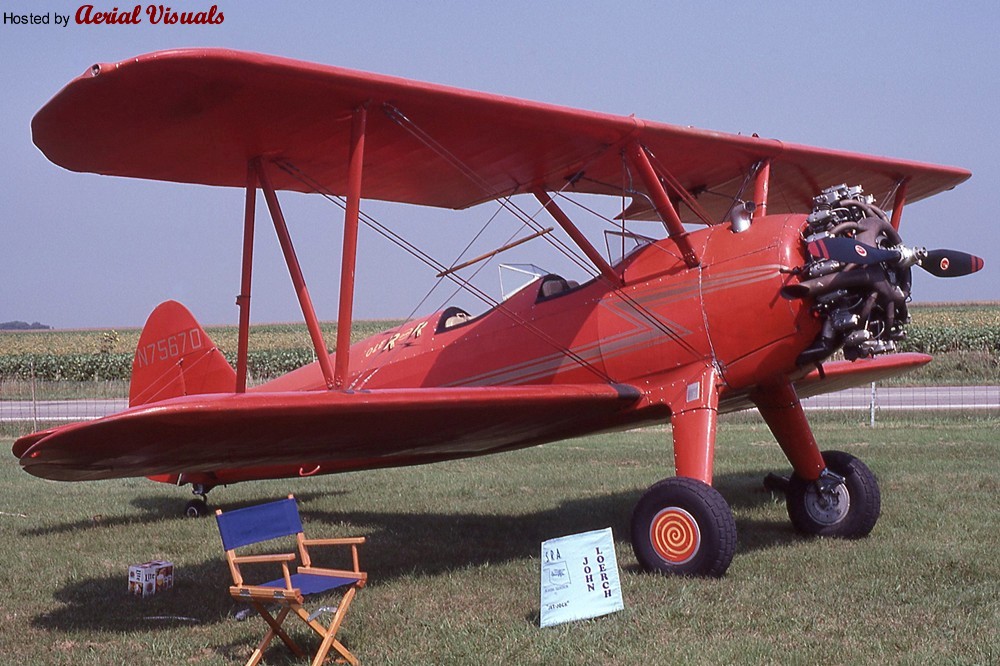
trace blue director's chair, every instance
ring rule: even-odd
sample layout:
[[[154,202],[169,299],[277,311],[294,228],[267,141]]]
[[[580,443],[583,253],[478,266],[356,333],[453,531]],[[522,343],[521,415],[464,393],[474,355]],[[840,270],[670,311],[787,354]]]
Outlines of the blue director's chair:
[[[368,575],[360,570],[357,546],[365,542],[365,537],[321,539],[305,539],[294,495],[289,495],[287,499],[225,512],[216,511],[218,525],[233,581],[229,591],[234,599],[247,602],[258,612],[269,626],[269,630],[249,660],[247,666],[258,664],[272,639],[277,635],[298,657],[306,654],[288,635],[281,626],[289,612],[293,612],[321,637],[322,642],[312,661],[313,666],[323,663],[331,647],[349,663],[355,666],[360,662],[335,638],[357,590],[365,585]],[[351,570],[313,567],[309,548],[316,546],[350,546],[353,565]],[[237,555],[237,549],[272,540],[295,535],[301,565],[292,574],[288,565],[296,560],[296,553]],[[330,592],[338,590],[342,596],[329,625],[325,626],[317,620],[325,607],[311,614],[302,606],[305,596]],[[265,583],[247,585],[240,568],[242,564],[278,563],[282,570],[282,577]],[[268,605],[281,607],[273,617],[267,609]]]

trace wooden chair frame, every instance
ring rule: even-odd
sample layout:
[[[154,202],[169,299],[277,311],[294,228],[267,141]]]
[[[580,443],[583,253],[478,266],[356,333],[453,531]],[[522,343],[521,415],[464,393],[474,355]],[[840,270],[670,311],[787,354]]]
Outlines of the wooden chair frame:
[[[296,644],[281,626],[291,611],[322,638],[312,662],[313,666],[324,663],[331,648],[342,657],[336,661],[358,665],[360,661],[335,637],[358,590],[367,583],[367,574],[359,567],[358,546],[366,542],[364,537],[308,539],[304,536],[294,496],[290,494],[288,499],[229,512],[215,511],[233,583],[229,590],[234,599],[249,603],[270,628],[247,662],[246,666],[256,666],[274,637],[279,637],[296,656],[306,656],[306,652]],[[344,545],[350,547],[353,567],[349,570],[314,567],[309,549]],[[325,626],[316,618],[327,609],[322,608],[311,614],[303,605],[305,596],[327,592],[335,589],[343,590],[343,595],[329,624]],[[237,555],[238,548],[295,534],[298,553],[281,553],[257,555]],[[280,564],[282,577],[267,583],[248,585],[241,569],[242,564]],[[293,575],[290,564],[298,557],[302,563]],[[271,614],[267,605],[276,605],[280,607],[276,615]],[[267,523],[257,527],[255,521]]]

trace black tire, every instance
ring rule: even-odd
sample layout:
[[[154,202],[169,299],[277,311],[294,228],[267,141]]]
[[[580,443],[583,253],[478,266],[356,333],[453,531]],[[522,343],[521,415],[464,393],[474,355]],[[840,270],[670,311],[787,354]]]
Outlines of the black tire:
[[[793,473],[786,495],[788,513],[794,527],[800,532],[810,535],[853,539],[865,537],[872,531],[880,515],[881,503],[877,479],[867,466],[854,456],[840,451],[826,451],[821,454],[829,470],[843,477],[845,481],[825,493],[820,493],[815,482],[805,481]]]
[[[195,518],[203,517],[209,514],[209,509],[206,501],[199,499],[193,499],[187,503],[184,513],[186,517]]]
[[[676,575],[721,577],[725,574],[734,556],[736,545],[736,528],[731,509],[720,493],[709,485],[691,478],[677,477],[663,480],[651,486],[638,502],[632,515],[631,536],[634,553],[642,568],[650,572]]]

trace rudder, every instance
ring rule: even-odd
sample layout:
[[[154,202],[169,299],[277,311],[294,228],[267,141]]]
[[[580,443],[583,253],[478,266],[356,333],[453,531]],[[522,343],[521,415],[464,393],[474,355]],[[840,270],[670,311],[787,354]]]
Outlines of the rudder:
[[[230,393],[235,390],[236,372],[186,307],[175,301],[165,301],[155,308],[143,327],[133,360],[129,399],[130,407],[182,396],[209,393]]]

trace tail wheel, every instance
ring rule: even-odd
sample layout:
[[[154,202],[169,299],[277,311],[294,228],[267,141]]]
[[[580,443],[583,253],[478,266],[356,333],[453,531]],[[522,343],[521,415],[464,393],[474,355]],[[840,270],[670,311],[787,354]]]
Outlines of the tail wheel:
[[[185,517],[196,518],[205,516],[209,514],[209,509],[207,503],[204,499],[193,499],[186,504],[185,511]]]
[[[794,527],[800,532],[811,535],[845,538],[860,538],[868,535],[874,527],[880,515],[880,492],[876,478],[867,466],[854,456],[840,451],[825,451],[822,455],[829,471],[837,476],[807,482],[793,473],[786,492],[788,514]]]
[[[736,543],[736,528],[732,512],[722,495],[712,487],[695,479],[676,477],[661,481],[649,488],[636,505],[632,518],[631,535],[634,553],[641,566],[646,571],[678,575],[723,576],[734,557]]]

